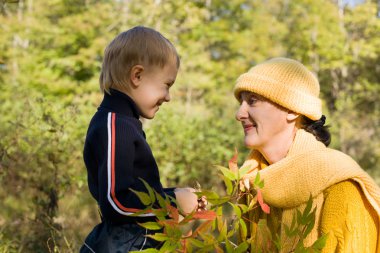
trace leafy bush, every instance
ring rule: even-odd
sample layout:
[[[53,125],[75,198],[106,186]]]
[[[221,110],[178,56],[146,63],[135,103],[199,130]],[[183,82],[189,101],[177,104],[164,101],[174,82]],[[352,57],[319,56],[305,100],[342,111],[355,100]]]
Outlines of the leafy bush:
[[[139,224],[144,228],[157,231],[155,234],[147,236],[162,243],[160,249],[147,249],[142,252],[203,252],[247,252],[279,252],[282,247],[280,234],[270,234],[266,219],[261,219],[255,224],[258,229],[257,236],[249,234],[247,227],[251,221],[247,217],[248,213],[258,208],[268,215],[271,209],[264,201],[261,193],[264,183],[260,178],[260,173],[257,173],[253,182],[244,177],[252,169],[248,166],[237,168],[237,153],[229,162],[229,168],[217,166],[220,171],[220,175],[225,185],[226,193],[223,197],[214,191],[206,190],[195,192],[199,197],[206,196],[209,203],[209,210],[199,211],[194,210],[191,214],[186,214],[179,208],[173,207],[170,202],[178,203],[172,197],[166,196],[166,200],[143,181],[148,192],[135,192],[140,199],[147,207],[135,215],[151,212],[157,216],[157,221]],[[321,236],[310,247],[304,246],[304,240],[312,230],[315,224],[315,216],[316,208],[312,209],[312,198],[310,197],[306,207],[303,211],[297,210],[289,227],[285,225],[286,237],[294,239],[293,252],[320,252],[325,245],[326,235]],[[241,202],[248,199],[246,203]]]

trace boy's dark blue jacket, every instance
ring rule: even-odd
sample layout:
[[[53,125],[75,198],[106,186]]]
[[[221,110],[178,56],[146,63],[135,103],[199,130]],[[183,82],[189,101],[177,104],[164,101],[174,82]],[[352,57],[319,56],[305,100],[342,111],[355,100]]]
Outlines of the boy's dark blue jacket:
[[[84,149],[84,161],[87,168],[88,176],[88,184],[91,193],[98,203],[104,220],[114,223],[126,223],[131,221],[130,212],[130,208],[135,209],[142,209],[145,207],[134,193],[129,188],[139,191],[147,191],[144,185],[139,178],[144,179],[150,186],[163,195],[165,193],[174,196],[173,188],[163,189],[160,181],[158,168],[150,148],[145,138],[145,134],[142,128],[142,124],[139,120],[139,111],[133,100],[125,94],[111,89],[111,95],[105,93],[104,98],[102,102],[90,123],[87,134]]]

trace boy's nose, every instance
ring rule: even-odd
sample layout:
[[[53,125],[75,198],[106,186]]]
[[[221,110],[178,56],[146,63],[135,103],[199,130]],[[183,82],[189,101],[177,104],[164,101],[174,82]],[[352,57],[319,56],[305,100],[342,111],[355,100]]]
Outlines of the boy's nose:
[[[171,98],[170,95],[170,93],[167,93],[165,97],[165,102],[169,102]]]

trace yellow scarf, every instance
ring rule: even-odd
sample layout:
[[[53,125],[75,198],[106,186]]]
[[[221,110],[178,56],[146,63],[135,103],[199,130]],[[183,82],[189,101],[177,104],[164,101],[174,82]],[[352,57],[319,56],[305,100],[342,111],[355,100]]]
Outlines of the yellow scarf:
[[[265,186],[262,191],[265,202],[274,207],[283,209],[282,220],[282,224],[289,224],[296,208],[302,211],[311,194],[313,198],[314,206],[317,207],[316,218],[316,224],[319,224],[320,216],[323,203],[323,191],[333,185],[346,180],[352,180],[358,183],[367,199],[378,215],[380,222],[380,189],[373,180],[353,159],[339,151],[327,148],[311,134],[302,129],[297,131],[294,141],[286,157],[260,171],[260,176],[264,181]],[[253,169],[249,174],[250,178],[254,179],[257,172],[260,169],[263,158],[261,154],[254,149],[243,166],[250,165]],[[306,240],[306,245],[311,245],[318,237],[318,227],[316,226]],[[285,249],[291,247],[292,242],[282,241],[285,245]],[[380,251],[380,236],[378,234],[377,251]],[[284,232],[282,228],[282,236]]]

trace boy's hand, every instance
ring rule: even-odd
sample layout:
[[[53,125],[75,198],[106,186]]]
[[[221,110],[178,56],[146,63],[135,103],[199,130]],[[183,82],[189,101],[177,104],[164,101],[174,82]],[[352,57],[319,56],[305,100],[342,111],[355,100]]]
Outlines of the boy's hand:
[[[201,198],[198,198],[198,207],[197,211],[203,211],[208,209],[206,208],[208,203],[206,196],[202,196]]]
[[[177,202],[179,206],[179,208],[185,213],[183,214],[188,214],[195,210],[199,211],[207,209],[206,208],[207,204],[207,200],[205,196],[200,197],[199,199],[195,193],[194,195],[195,189],[191,188],[176,188],[174,192],[176,196]]]

